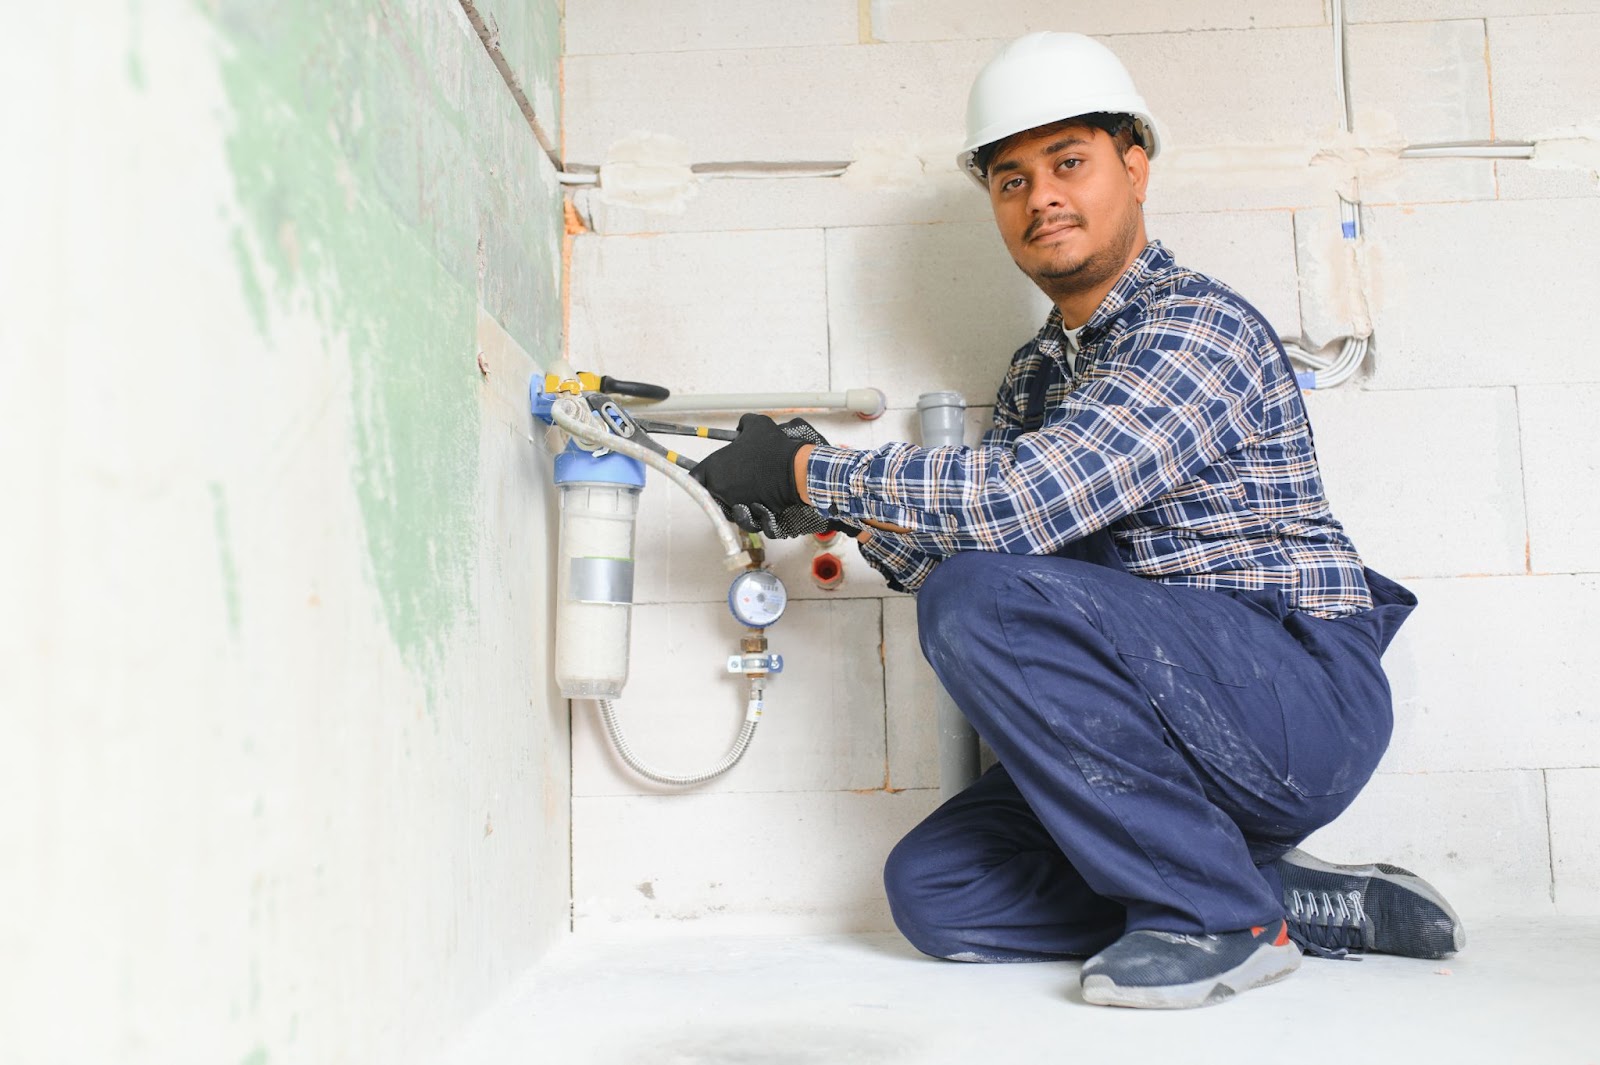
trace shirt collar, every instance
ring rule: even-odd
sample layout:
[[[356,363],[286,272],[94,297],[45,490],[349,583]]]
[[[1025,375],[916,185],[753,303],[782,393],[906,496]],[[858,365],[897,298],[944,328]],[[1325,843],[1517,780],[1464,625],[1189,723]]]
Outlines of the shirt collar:
[[[1174,266],[1174,258],[1159,241],[1150,241],[1136,258],[1126,269],[1092,314],[1079,335],[1080,343],[1085,346],[1092,344],[1155,277]],[[1053,339],[1059,344],[1064,330],[1059,309],[1052,307],[1039,339]]]

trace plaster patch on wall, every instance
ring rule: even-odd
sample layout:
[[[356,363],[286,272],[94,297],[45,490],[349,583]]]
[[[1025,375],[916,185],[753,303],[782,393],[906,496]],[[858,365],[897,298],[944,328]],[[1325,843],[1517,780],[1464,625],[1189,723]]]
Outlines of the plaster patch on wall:
[[[1338,132],[1313,156],[1312,166],[1318,170],[1326,187],[1339,196],[1354,202],[1363,199],[1365,185],[1393,185],[1398,182],[1403,165],[1399,154],[1405,143],[1393,115],[1379,112],[1364,112],[1358,119],[1361,135],[1345,131]]]
[[[687,145],[676,138],[637,130],[612,144],[600,169],[600,185],[597,193],[603,202],[681,214],[698,190],[696,178],[691,168]]]
[[[1285,180],[1307,180],[1314,159],[1322,148],[1318,143],[1300,144],[1246,144],[1166,147],[1161,153],[1157,164],[1162,168],[1163,180],[1202,184],[1279,183]]]
[[[1398,155],[1404,144],[1391,115],[1367,114],[1367,126],[1360,135],[1339,131],[1313,142],[1174,146],[1164,149],[1157,163],[1164,182],[1203,187],[1300,188],[1310,201],[1336,195],[1355,202],[1362,197],[1362,185],[1372,183],[1391,185],[1400,180],[1405,164]]]
[[[1534,155],[1528,164],[1535,169],[1574,170],[1585,172],[1593,183],[1600,185],[1600,128],[1568,127],[1535,139]]]
[[[243,222],[235,245],[245,294],[263,327],[261,287],[253,259],[270,279],[275,300],[284,307],[304,301],[347,346],[351,363],[355,459],[351,474],[362,514],[371,571],[390,633],[408,664],[431,679],[450,629],[470,611],[475,538],[479,416],[474,353],[476,302],[395,208],[405,203],[404,173],[415,170],[426,145],[403,131],[407,100],[433,104],[433,89],[416,76],[426,51],[417,40],[390,41],[396,47],[370,47],[342,31],[352,23],[389,38],[409,32],[404,21],[355,19],[351,2],[329,5],[296,0],[293,13],[236,0],[226,0],[210,10],[232,46],[222,50],[221,75],[233,115],[226,153]]]
[[[840,177],[842,183],[856,189],[885,191],[932,190],[932,184],[924,160],[915,142],[907,137],[855,143],[853,153],[854,159]]]
[[[1381,242],[1369,231],[1356,241],[1343,237],[1338,209],[1332,207],[1296,212],[1296,236],[1302,330],[1301,340],[1315,350],[1346,336],[1372,336],[1374,318],[1381,309],[1394,280]]]

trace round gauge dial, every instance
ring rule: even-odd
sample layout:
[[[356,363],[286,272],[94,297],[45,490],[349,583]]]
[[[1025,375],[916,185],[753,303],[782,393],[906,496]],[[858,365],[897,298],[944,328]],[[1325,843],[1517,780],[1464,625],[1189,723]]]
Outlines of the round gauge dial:
[[[740,623],[752,628],[763,628],[772,625],[781,617],[787,603],[787,592],[781,580],[768,569],[757,569],[744,571],[734,579],[728,592],[728,605],[733,615]]]

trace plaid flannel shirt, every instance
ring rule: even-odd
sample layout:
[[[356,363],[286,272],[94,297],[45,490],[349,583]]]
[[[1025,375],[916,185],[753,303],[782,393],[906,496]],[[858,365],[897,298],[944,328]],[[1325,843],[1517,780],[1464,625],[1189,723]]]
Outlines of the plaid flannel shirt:
[[[1039,334],[1015,354],[997,395],[993,425],[978,447],[925,448],[898,442],[867,450],[818,445],[806,468],[809,497],[824,513],[903,526],[907,533],[875,532],[861,547],[863,556],[900,590],[915,590],[942,558],[967,550],[1045,555],[1106,529],[1125,567],[1135,575],[1175,584],[1216,589],[1281,589],[1292,608],[1325,618],[1359,613],[1373,605],[1362,562],[1325,499],[1308,421],[1291,365],[1267,323],[1233,291],[1205,276],[1180,267],[1159,243],[1151,242],[1128,268],[1081,331],[1080,374],[1066,365],[1060,311],[1053,311]],[[1026,398],[1047,371],[1042,425],[1024,428]]]

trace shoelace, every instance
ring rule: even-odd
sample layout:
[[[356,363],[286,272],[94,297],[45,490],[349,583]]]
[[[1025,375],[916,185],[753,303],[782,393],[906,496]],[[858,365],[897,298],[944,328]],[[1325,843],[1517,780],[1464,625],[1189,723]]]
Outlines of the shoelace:
[[[1357,960],[1351,953],[1365,950],[1364,927],[1366,920],[1360,893],[1303,892],[1295,889],[1291,895],[1289,912],[1286,918],[1290,937],[1305,951],[1318,957]]]

